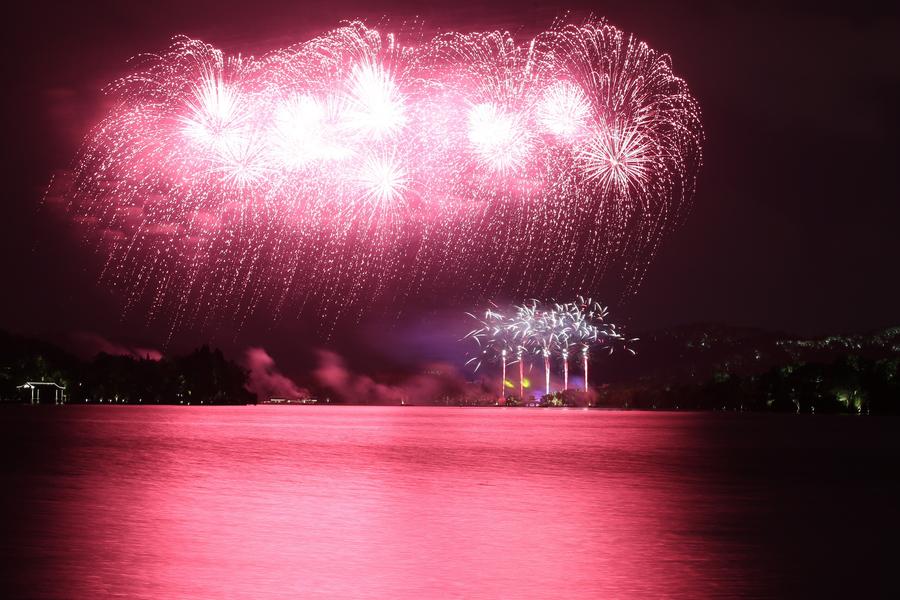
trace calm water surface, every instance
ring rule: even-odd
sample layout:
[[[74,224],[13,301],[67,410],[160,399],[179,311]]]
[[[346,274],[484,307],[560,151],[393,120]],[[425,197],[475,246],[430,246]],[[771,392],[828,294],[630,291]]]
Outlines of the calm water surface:
[[[528,598],[889,597],[896,593],[889,570],[898,542],[900,423],[895,419],[509,409],[334,407],[224,407],[0,406],[3,457],[0,567],[5,597],[64,598]]]

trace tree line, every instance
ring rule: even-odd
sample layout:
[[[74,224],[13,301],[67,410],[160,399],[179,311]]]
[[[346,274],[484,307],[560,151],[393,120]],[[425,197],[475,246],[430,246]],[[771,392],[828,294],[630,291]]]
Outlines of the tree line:
[[[225,357],[221,351],[205,345],[185,355],[155,359],[99,353],[91,361],[83,361],[49,344],[0,332],[0,398],[7,400],[27,399],[18,387],[27,381],[51,381],[66,386],[67,402],[165,404],[244,404],[254,401],[254,396],[246,390],[247,372],[243,367]]]

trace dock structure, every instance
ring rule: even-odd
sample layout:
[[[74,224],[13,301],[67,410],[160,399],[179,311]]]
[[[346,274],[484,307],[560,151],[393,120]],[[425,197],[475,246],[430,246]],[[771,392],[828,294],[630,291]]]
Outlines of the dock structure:
[[[42,397],[41,390],[53,391],[53,400],[54,404],[62,404],[66,402],[66,386],[54,382],[36,381],[38,382],[27,381],[22,385],[16,387],[20,390],[28,390],[31,404],[41,403]]]

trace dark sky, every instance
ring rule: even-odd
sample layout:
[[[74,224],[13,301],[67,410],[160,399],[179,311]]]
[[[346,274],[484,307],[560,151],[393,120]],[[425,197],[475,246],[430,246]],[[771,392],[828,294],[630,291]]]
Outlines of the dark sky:
[[[66,167],[100,107],[100,87],[123,71],[128,57],[165,47],[173,34],[196,36],[229,51],[258,52],[302,40],[350,18],[397,23],[418,15],[428,27],[443,29],[509,28],[513,31],[538,31],[570,9],[576,19],[590,11],[674,57],[674,71],[685,78],[702,106],[707,140],[694,208],[685,225],[665,242],[636,297],[619,314],[635,330],[702,321],[754,326],[810,334],[860,330],[900,324],[898,162],[898,108],[900,104],[900,20],[896,11],[863,2],[759,2],[730,6],[725,2],[504,2],[445,2],[424,7],[420,2],[246,1],[146,2],[97,1],[89,4],[35,2],[6,17],[3,105],[6,191],[0,209],[0,328],[52,338],[85,331],[118,342],[161,348],[166,342],[166,328],[133,315],[122,319],[122,299],[97,286],[97,258],[66,224],[39,209],[40,198],[53,173]],[[306,334],[309,325],[289,318],[274,322],[261,316],[235,336],[227,322],[213,329],[179,331],[167,348],[186,348],[209,339],[234,351],[255,343],[286,355],[323,342]],[[386,325],[375,323],[356,349],[360,356],[379,354]],[[393,335],[400,341],[423,323],[440,323],[423,300],[419,316]],[[346,344],[347,332],[337,331],[335,344]]]

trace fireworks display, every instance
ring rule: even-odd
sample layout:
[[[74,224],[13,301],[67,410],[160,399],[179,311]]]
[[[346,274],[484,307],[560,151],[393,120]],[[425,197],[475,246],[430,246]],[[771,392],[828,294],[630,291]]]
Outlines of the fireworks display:
[[[100,239],[107,261],[104,280],[128,291],[129,305],[148,302],[151,316],[171,313],[174,325],[225,313],[243,320],[262,304],[273,314],[314,304],[325,321],[344,311],[358,312],[377,296],[400,302],[411,294],[451,290],[459,298],[554,294],[563,289],[593,290],[614,263],[621,266],[631,288],[638,284],[665,231],[678,221],[693,194],[702,141],[699,108],[683,80],[673,74],[670,59],[600,20],[578,25],[557,26],[523,42],[501,32],[402,37],[353,22],[306,42],[257,57],[230,55],[197,40],[179,38],[163,53],[138,57],[131,72],[108,86],[113,106],[86,139],[64,191],[74,217]]]
[[[506,369],[509,364],[519,364],[519,398],[524,399],[525,361],[529,355],[540,356],[543,364],[545,393],[551,393],[550,377],[552,361],[558,358],[563,366],[563,390],[569,389],[569,359],[575,351],[581,355],[585,391],[589,390],[588,363],[591,349],[598,346],[612,353],[617,346],[633,354],[634,350],[628,346],[638,338],[626,338],[615,324],[607,321],[608,309],[590,298],[578,297],[575,301],[544,305],[535,299],[504,311],[494,306],[485,311],[483,318],[468,313],[480,326],[467,333],[464,339],[471,339],[477,344],[477,352],[468,362],[477,371],[484,361],[499,362],[501,366],[501,397],[505,396],[505,388],[507,384]]]

